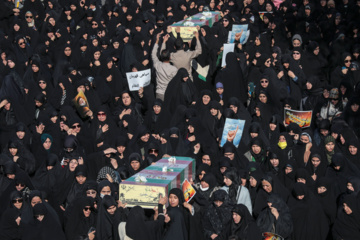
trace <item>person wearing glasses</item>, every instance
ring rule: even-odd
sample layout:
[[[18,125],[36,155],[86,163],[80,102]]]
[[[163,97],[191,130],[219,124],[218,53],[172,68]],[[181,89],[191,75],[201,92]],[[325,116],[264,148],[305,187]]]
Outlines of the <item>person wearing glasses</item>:
[[[94,234],[96,231],[95,226],[96,228],[96,216],[94,210],[94,203],[95,199],[88,197],[81,197],[83,198],[76,199],[73,204],[73,207],[71,211],[69,211],[69,216],[65,224],[65,233],[68,240],[78,239],[81,236],[88,236],[89,239],[94,239]]]
[[[339,65],[335,68],[331,74],[330,78],[332,87],[333,86],[339,88],[341,83],[343,82],[347,82],[351,84],[352,86],[354,83],[354,78],[351,69],[352,57],[350,53],[348,52],[344,52],[346,53],[343,53],[339,62]]]
[[[328,119],[331,121],[335,118],[340,116],[341,115],[343,110],[343,106],[341,98],[339,96],[339,92],[338,88],[334,88],[330,90],[330,93],[328,102],[321,108],[319,117],[317,117],[321,120],[324,119]]]

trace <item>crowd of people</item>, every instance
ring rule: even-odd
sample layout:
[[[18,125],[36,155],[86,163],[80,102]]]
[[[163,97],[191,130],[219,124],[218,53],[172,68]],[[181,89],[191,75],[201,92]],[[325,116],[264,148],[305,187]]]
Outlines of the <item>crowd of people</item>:
[[[279,1],[257,0],[105,0],[1,0],[0,8],[0,240],[35,239],[76,239],[193,240],[262,239],[263,233],[273,233],[285,239],[350,240],[360,239],[360,59],[360,0],[291,0]],[[196,178],[190,180],[197,194],[187,203],[180,188],[171,189],[167,196],[159,196],[157,208],[145,211],[141,206],[130,208],[119,200],[119,183],[161,159],[169,156],[184,156],[196,159]],[[209,11],[219,12],[221,18],[211,26],[199,26],[189,41],[181,39],[181,28],[171,28],[172,24],[195,14]],[[233,143],[235,137],[228,135],[225,145],[220,145],[226,118],[246,120],[239,145]],[[312,111],[311,127],[305,128],[284,122],[284,109]],[[222,51],[234,24],[247,24],[249,31],[246,43],[239,43],[242,33],[236,35],[234,51],[223,56]],[[151,69],[151,84],[130,92],[126,73]],[[85,95],[79,102],[73,100],[81,93]],[[221,67],[222,57],[227,65]]]

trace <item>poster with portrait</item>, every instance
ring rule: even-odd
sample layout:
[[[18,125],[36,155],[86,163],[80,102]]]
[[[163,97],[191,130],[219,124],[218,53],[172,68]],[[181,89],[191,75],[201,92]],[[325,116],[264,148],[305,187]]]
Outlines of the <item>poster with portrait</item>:
[[[75,104],[76,109],[82,118],[84,118],[86,117],[86,113],[90,110],[89,105],[89,104],[86,97],[84,93],[80,90],[79,92],[73,100],[74,106]]]
[[[233,30],[229,31],[228,39],[228,43],[234,43],[235,41],[235,37],[239,37],[240,35],[240,40],[238,41],[242,44],[245,44],[247,41],[250,34],[250,30],[248,30],[248,24],[236,24],[232,26],[232,29]]]
[[[195,196],[196,192],[195,190],[187,179],[186,178],[182,184],[182,189],[184,196],[186,202],[188,202]]]
[[[221,141],[221,147],[223,147],[226,142],[233,142],[234,146],[238,147],[239,144],[243,133],[243,131],[245,124],[245,120],[241,120],[237,119],[226,118],[222,136]]]
[[[285,125],[287,126],[291,123],[295,123],[301,127],[301,128],[305,128],[310,127],[311,123],[312,115],[312,110],[308,111],[301,111],[289,109],[285,109],[284,111],[284,115]]]
[[[145,70],[136,72],[130,72],[126,73],[129,89],[131,91],[138,91],[141,87],[145,87],[149,85],[151,81],[151,70],[149,69]]]

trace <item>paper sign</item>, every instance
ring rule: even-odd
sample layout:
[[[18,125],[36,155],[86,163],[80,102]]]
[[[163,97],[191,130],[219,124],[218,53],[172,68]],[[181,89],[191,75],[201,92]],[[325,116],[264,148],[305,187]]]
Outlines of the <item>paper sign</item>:
[[[127,203],[128,208],[129,207],[133,207],[139,205],[148,208],[152,208],[156,206],[157,206],[160,196],[166,196],[165,187],[157,186],[151,186],[139,183],[140,184],[133,185],[135,184],[122,184],[120,185],[120,189],[119,200],[123,203]]]
[[[240,25],[233,25],[232,27],[232,31],[229,32],[228,39],[228,43],[234,43],[235,41],[235,37],[240,35],[241,33],[240,41],[238,41],[242,44],[244,44],[246,43],[248,38],[250,34],[250,32],[248,29],[248,24],[244,24]]]
[[[312,110],[308,111],[300,111],[288,109],[285,109],[284,112],[285,125],[287,126],[291,123],[295,123],[299,125],[301,128],[305,128],[310,127],[311,123],[312,115]]]
[[[182,189],[184,196],[186,202],[188,202],[193,198],[196,193],[196,191],[195,190],[187,179],[186,178],[182,184]]]
[[[221,67],[224,67],[226,64],[226,57],[227,53],[231,52],[235,52],[234,51],[235,44],[234,43],[230,43],[228,44],[224,44],[222,59],[222,62]]]
[[[241,120],[237,119],[226,118],[221,141],[221,146],[222,148],[227,141],[232,142],[233,142],[234,146],[238,147],[239,144],[242,136],[245,123],[245,120]]]
[[[80,90],[76,97],[73,100],[73,102],[78,112],[82,118],[84,118],[86,117],[86,113],[90,110],[88,102],[86,97],[84,93]]]
[[[149,69],[145,70],[136,72],[130,72],[126,73],[128,84],[130,91],[137,91],[142,87],[148,86],[150,84],[151,80],[151,70]]]
[[[194,31],[196,32],[198,31],[196,27],[188,26],[181,26],[180,29],[180,37],[184,40],[182,41],[187,41],[191,40],[194,36]],[[176,27],[172,27],[172,32],[174,36],[178,36],[177,35],[175,28],[176,30]]]

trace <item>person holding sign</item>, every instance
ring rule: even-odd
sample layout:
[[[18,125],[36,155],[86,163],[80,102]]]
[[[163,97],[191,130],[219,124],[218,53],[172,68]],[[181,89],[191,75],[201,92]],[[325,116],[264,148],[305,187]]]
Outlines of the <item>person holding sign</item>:
[[[161,33],[159,33],[156,37],[156,41],[153,49],[152,54],[153,65],[156,71],[156,81],[157,85],[156,90],[156,98],[163,100],[164,100],[164,98],[165,92],[169,82],[175,76],[177,72],[177,68],[170,64],[170,51],[166,49],[162,49],[160,53],[160,61],[157,56],[159,40]],[[164,39],[165,41],[165,36]]]
[[[173,65],[179,69],[184,68],[188,71],[189,77],[192,81],[191,63],[192,59],[193,59],[199,56],[202,52],[202,48],[199,39],[199,35],[198,31],[194,31],[194,35],[196,39],[196,46],[194,51],[184,51],[184,43],[182,39],[179,35],[180,35],[180,27],[176,28],[177,35],[178,35],[176,40],[175,41],[175,46],[176,52],[170,54],[170,61]],[[163,44],[162,45],[161,50],[165,49],[166,43],[168,40],[170,36],[166,35],[164,38]],[[200,27],[198,27],[199,31]]]

